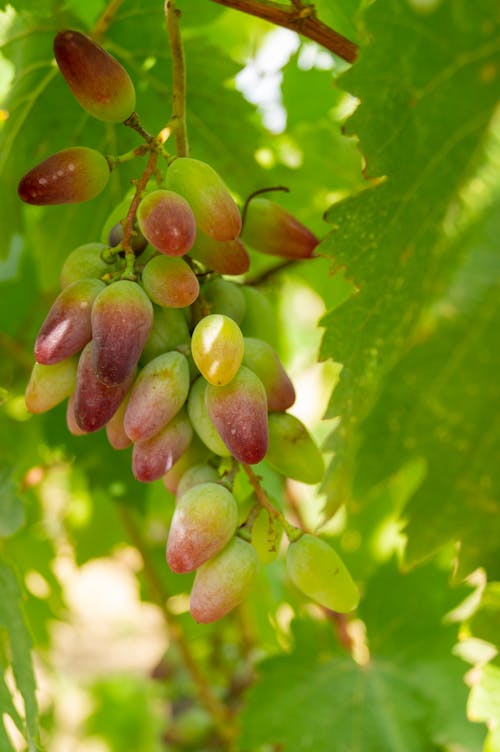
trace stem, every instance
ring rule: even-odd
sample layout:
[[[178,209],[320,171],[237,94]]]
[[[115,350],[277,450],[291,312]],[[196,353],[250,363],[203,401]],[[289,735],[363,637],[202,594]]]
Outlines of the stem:
[[[275,186],[262,188],[257,190],[253,192],[246,198],[245,203],[243,207],[242,214],[242,229],[243,229],[245,222],[248,207],[252,199],[258,196],[266,193],[278,191],[289,192],[290,190],[288,187],[279,185],[281,186]]]
[[[97,41],[100,41],[109,27],[123,1],[124,0],[111,0],[97,21],[92,32],[92,38]]]
[[[149,155],[148,161],[145,169],[142,175],[135,183],[136,186],[135,193],[123,225],[124,231],[121,247],[125,251],[126,265],[122,278],[129,279],[135,279],[134,271],[135,259],[135,255],[132,249],[131,244],[133,233],[133,225],[139,203],[143,192],[150,178],[155,170],[159,154],[157,150],[152,150]]]
[[[179,19],[181,12],[176,7],[176,0],[165,0],[164,6],[167,29],[172,56],[172,78],[173,92],[172,96],[173,118],[176,122],[175,133],[176,149],[178,157],[189,157],[189,149],[186,124],[186,73],[184,51],[180,32]]]
[[[314,5],[299,6],[297,2],[293,3],[294,8],[290,8],[272,0],[211,0],[214,2],[257,17],[299,33],[324,47],[347,62],[352,63],[356,60],[358,52],[358,45],[321,22],[316,16]]]
[[[110,167],[110,169],[114,169],[116,166],[132,160],[138,157],[143,155],[149,151],[148,146],[144,144],[129,151],[121,155],[115,156],[110,155],[106,155],[106,159]]]
[[[259,482],[262,479],[254,473],[250,466],[246,464],[241,464],[248,477],[254,491],[257,499],[261,505],[267,509],[271,517],[279,520],[283,527],[287,536],[291,542],[298,540],[303,534],[302,530],[291,525],[280,511],[273,506]]]
[[[135,130],[148,144],[152,144],[156,140],[154,136],[148,132],[142,127],[138,114],[134,112],[122,123],[125,125]]]

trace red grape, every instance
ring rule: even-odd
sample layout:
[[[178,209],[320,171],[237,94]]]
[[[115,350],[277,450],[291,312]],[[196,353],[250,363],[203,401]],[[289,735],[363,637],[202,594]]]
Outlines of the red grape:
[[[186,200],[179,194],[169,190],[158,189],[146,195],[139,204],[137,218],[142,233],[153,246],[154,248],[168,256],[181,256],[187,253],[193,245],[196,234],[196,222],[192,211]]]

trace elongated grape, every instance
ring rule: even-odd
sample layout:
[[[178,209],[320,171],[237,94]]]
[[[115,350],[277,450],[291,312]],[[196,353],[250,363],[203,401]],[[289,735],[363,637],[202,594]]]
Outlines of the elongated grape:
[[[182,310],[178,309],[165,308],[154,306],[154,321],[149,335],[144,347],[142,359],[144,363],[165,352],[172,350],[180,346],[190,346],[190,334],[187,322]]]
[[[91,317],[93,340],[93,364],[97,377],[104,383],[111,387],[125,382],[134,370],[147,340],[153,321],[153,310],[151,302],[144,291],[137,283],[126,280],[121,280],[108,286],[98,295],[93,304]]]
[[[91,341],[84,348],[79,358],[74,406],[75,418],[78,426],[86,432],[95,432],[104,426],[112,417],[118,409],[130,386],[134,373],[130,374],[126,381],[114,386],[108,386],[99,380],[93,368],[93,342]]]
[[[192,334],[191,349],[194,360],[198,368],[207,381],[214,385],[221,386],[230,382],[238,370],[242,361],[244,348],[243,336],[237,324],[230,317],[220,314],[212,314],[201,319],[196,326]]]
[[[70,433],[75,436],[79,436],[84,435],[87,433],[85,430],[81,429],[76,420],[74,409],[75,395],[73,392],[68,399],[66,414],[66,421],[67,427]]]
[[[215,468],[205,462],[193,465],[185,471],[180,480],[176,490],[176,496],[179,498],[190,489],[198,484],[210,482],[215,483],[220,479]]]
[[[202,296],[211,314],[222,314],[230,317],[239,325],[243,319],[246,308],[246,304],[245,299],[241,290],[241,286],[220,277],[214,277],[203,284],[202,289]]]
[[[142,282],[145,290],[153,302],[166,307],[181,308],[189,306],[197,299],[200,289],[197,277],[186,262],[181,258],[171,258],[167,256],[155,256],[147,262],[142,273]]]
[[[109,164],[104,156],[94,149],[83,147],[72,147],[55,153],[34,167],[21,178],[18,187],[19,197],[26,203],[36,205],[52,205],[84,202],[92,199],[102,192],[108,181],[110,172]]]
[[[55,300],[39,332],[35,343],[34,352],[36,361],[46,365],[51,365],[67,358],[79,352],[90,340],[92,336],[91,321],[91,312],[93,303],[98,294],[105,288],[105,284],[98,279],[83,279],[75,282],[65,288]]]
[[[186,357],[177,351],[162,354],[148,363],[140,372],[132,388],[124,421],[125,432],[134,441],[142,441],[149,438],[162,429],[179,411],[187,399],[190,384],[189,367]]]
[[[197,435],[194,433],[192,439],[187,449],[167,473],[162,478],[163,484],[172,494],[176,494],[182,478],[189,468],[196,464],[207,462],[210,456],[210,451]]]
[[[208,415],[216,427],[223,441],[234,457],[241,462],[251,464],[259,463],[266,455],[268,444],[267,402],[265,389],[259,378],[248,367],[242,366],[231,382],[219,388],[208,383],[206,390],[206,404]]]
[[[25,402],[27,410],[31,413],[36,414],[45,412],[51,409],[71,395],[75,388],[77,371],[77,358],[69,358],[53,365],[34,364],[25,392]]]
[[[334,549],[321,539],[310,534],[304,534],[296,541],[290,544],[287,551],[286,564],[289,575],[296,587],[306,595],[320,604],[336,612],[343,613],[351,611],[359,604],[359,591],[344,563]]]
[[[242,235],[243,240],[255,250],[265,254],[292,259],[310,258],[319,241],[312,232],[281,206],[266,198],[258,197],[251,200],[247,207],[244,229]]]
[[[58,32],[54,40],[54,52],[57,63],[62,74],[78,102],[88,113],[102,121],[116,123],[125,121],[135,110],[135,89],[129,75],[120,63],[93,40],[80,32],[72,30]]]
[[[242,331],[245,336],[261,339],[269,343],[276,348],[278,337],[277,326],[278,314],[274,309],[269,297],[254,286],[241,285],[241,291],[246,301],[245,314],[241,326]]]
[[[117,410],[106,424],[105,428],[107,437],[110,444],[115,450],[122,450],[128,448],[132,443],[132,441],[127,434],[125,430],[124,423],[125,414],[130,396],[131,390],[129,391],[120,404]]]
[[[195,242],[189,253],[190,256],[201,263],[209,269],[221,274],[234,275],[241,275],[248,271],[250,264],[250,257],[246,248],[239,238],[229,241],[218,241],[205,234],[198,228]]]
[[[191,572],[220,551],[232,537],[236,529],[238,517],[238,509],[233,494],[221,485],[213,482],[205,482],[194,486],[178,498],[172,520],[167,543],[167,561],[171,570],[178,573]]]
[[[139,441],[134,444],[132,460],[132,467],[133,473],[137,480],[145,482],[157,480],[167,473],[186,451],[192,439],[193,431],[185,412],[182,410],[160,431],[150,438],[143,441]]]
[[[175,159],[168,168],[166,179],[166,185],[169,189],[178,193],[186,199],[193,210],[197,226],[207,235],[219,241],[230,241],[235,239],[239,236],[241,229],[241,216],[238,208],[222,179],[214,169],[206,163],[192,158],[185,157]]]
[[[271,519],[267,510],[263,508],[258,515],[252,527],[251,541],[257,553],[260,562],[266,564],[276,559],[278,554],[278,550],[282,533],[282,525],[275,519]]]
[[[197,570],[190,598],[190,613],[198,623],[209,623],[220,619],[242,602],[251,590],[254,584],[258,569],[258,557],[253,546],[240,538],[234,537],[218,555],[206,562]]]
[[[269,412],[279,412],[287,409],[295,402],[295,391],[293,385],[275,351],[268,343],[261,339],[244,337],[244,351],[243,364],[252,370],[261,380],[266,390]]]
[[[193,245],[196,234],[196,221],[190,206],[182,196],[170,190],[158,189],[146,195],[139,204],[137,218],[141,232],[156,249],[167,256],[181,256],[187,253]]]
[[[230,456],[231,453],[223,441],[217,429],[208,414],[206,404],[206,390],[208,385],[206,381],[203,377],[199,377],[193,384],[189,393],[187,407],[189,418],[194,429],[202,441],[211,451],[220,456]]]
[[[321,453],[315,442],[302,422],[294,416],[288,413],[269,413],[269,446],[266,459],[273,468],[285,476],[309,484],[315,484],[322,480],[324,473],[324,461]]]
[[[108,273],[116,270],[115,264],[106,264],[101,257],[102,251],[107,249],[107,246],[102,243],[95,242],[82,245],[73,250],[66,258],[61,269],[60,276],[60,284],[62,288],[66,288],[71,284],[80,280],[92,278],[97,279]]]

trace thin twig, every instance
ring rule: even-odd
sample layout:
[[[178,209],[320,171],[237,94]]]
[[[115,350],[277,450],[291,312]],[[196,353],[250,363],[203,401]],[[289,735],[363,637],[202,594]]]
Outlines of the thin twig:
[[[279,520],[287,536],[291,542],[296,540],[303,535],[303,531],[289,523],[284,516],[270,501],[260,483],[260,477],[255,474],[250,466],[242,463],[242,466],[249,479],[258,501],[268,512],[272,518]]]
[[[117,12],[123,1],[124,0],[111,0],[97,21],[92,32],[92,36],[95,41],[100,41],[111,24]]]
[[[179,22],[180,12],[176,5],[175,0],[165,0],[165,16],[172,57],[172,79],[173,91],[172,96],[173,118],[175,122],[175,131],[176,151],[178,156],[183,157],[189,156],[189,149],[186,122],[186,72],[184,50],[180,33]]]

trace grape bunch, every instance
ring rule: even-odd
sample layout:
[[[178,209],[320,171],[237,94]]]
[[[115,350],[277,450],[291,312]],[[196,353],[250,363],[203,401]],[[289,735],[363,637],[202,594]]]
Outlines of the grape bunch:
[[[147,137],[141,153],[149,151],[152,168],[136,182],[136,192],[117,206],[105,224],[100,240],[81,245],[69,253],[60,272],[61,290],[40,329],[34,345],[35,363],[24,395],[28,411],[41,414],[67,399],[66,421],[69,431],[76,436],[104,429],[114,450],[131,449],[132,473],[143,483],[161,479],[177,499],[166,546],[167,565],[176,573],[196,572],[190,600],[191,615],[203,624],[220,618],[241,602],[252,586],[260,562],[273,558],[283,529],[290,539],[286,561],[290,578],[301,591],[326,607],[344,612],[356,607],[359,591],[342,561],[326,541],[291,526],[267,499],[250,467],[264,460],[278,473],[312,485],[321,481],[324,470],[322,454],[304,425],[288,411],[295,401],[295,389],[268,337],[274,326],[268,299],[255,287],[241,282],[251,263],[247,248],[291,260],[310,259],[319,240],[279,204],[259,195],[245,207],[245,219],[221,177],[208,163],[187,156],[169,156],[159,139]],[[121,64],[90,38],[73,30],[58,33],[54,42],[55,59],[74,96],[88,113],[106,122],[124,123],[138,130],[134,86]],[[38,206],[93,200],[104,188],[117,161],[87,147],[69,147],[49,157],[21,178],[18,190],[21,200]],[[234,477],[241,466],[255,489],[250,498],[238,503],[233,492]],[[161,157],[167,162],[164,171],[156,165]]]

